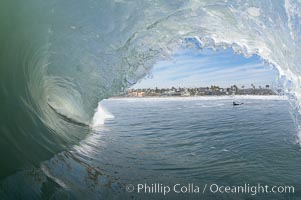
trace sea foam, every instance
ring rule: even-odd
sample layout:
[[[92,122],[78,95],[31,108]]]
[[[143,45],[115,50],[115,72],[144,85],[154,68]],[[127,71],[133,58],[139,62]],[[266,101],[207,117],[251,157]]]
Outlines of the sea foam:
[[[105,122],[106,119],[113,119],[114,117],[115,116],[108,111],[107,110],[102,104],[102,102],[99,102],[98,106],[93,117],[93,119],[91,125],[91,126],[93,129],[97,129],[97,127],[102,126]]]

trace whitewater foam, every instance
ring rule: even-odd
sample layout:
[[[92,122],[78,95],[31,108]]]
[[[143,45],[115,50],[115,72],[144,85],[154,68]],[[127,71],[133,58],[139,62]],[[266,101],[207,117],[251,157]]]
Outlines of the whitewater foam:
[[[101,126],[104,125],[105,121],[105,120],[109,119],[113,119],[114,117],[115,116],[110,113],[110,112],[106,110],[102,104],[102,102],[99,102],[98,106],[93,117],[92,124],[91,122],[91,127],[94,129],[96,129]]]

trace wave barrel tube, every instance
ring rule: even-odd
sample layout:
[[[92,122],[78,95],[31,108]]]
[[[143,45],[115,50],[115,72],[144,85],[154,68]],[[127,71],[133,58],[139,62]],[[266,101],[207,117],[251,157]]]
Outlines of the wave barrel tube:
[[[0,5],[0,152],[0,180],[27,165],[38,165],[42,161],[50,158],[56,153],[77,143],[89,134],[92,118],[99,101],[115,94],[135,83],[146,75],[157,60],[166,58],[174,52],[179,46],[184,45],[187,38],[193,38],[204,48],[224,49],[230,47],[236,52],[248,56],[256,54],[268,63],[274,65],[291,83],[290,93],[296,97],[297,103],[301,100],[300,85],[301,31],[299,27],[301,20],[301,2],[290,0],[276,1],[218,0],[165,1],[83,0],[54,0],[50,1],[36,0],[1,0]]]

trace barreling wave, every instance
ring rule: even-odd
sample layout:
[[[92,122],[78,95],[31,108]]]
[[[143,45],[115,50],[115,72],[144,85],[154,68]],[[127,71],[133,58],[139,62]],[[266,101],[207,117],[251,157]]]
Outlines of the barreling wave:
[[[94,112],[99,101],[121,91],[146,75],[157,60],[166,58],[181,46],[190,46],[186,39],[194,39],[204,48],[222,49],[231,47],[237,53],[249,56],[256,54],[268,63],[274,65],[286,79],[290,85],[287,91],[297,99],[297,106],[301,103],[300,83],[301,69],[299,65],[301,52],[300,40],[301,32],[301,3],[293,0],[275,1],[210,0],[170,1],[139,1],[109,0],[87,1],[74,0],[70,1],[60,0],[47,1],[37,0],[1,0],[0,5],[0,80],[1,84],[0,93],[0,159],[0,177],[4,177],[27,164],[34,165],[84,138],[89,131]]]

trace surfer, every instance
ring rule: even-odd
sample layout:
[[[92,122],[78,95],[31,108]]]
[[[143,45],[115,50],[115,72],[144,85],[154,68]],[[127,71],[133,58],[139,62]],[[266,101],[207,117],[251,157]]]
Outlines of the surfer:
[[[240,103],[233,101],[233,106],[236,106],[244,104],[245,103]]]

